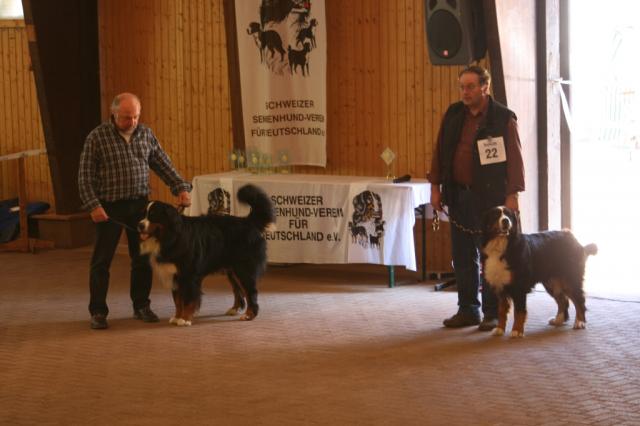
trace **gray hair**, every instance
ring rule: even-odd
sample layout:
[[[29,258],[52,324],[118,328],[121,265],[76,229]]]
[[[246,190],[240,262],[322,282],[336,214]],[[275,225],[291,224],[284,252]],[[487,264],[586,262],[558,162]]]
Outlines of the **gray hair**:
[[[134,94],[125,92],[120,94],[116,95],[113,100],[110,107],[111,111],[113,114],[117,113],[120,104],[123,99],[131,98],[135,100],[141,108],[141,103],[139,98]]]

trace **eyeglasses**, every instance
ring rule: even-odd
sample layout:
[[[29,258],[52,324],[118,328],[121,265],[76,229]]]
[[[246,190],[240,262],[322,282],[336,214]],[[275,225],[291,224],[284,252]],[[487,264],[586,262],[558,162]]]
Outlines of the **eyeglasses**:
[[[469,83],[471,84],[462,85],[462,83],[459,87],[459,89],[461,92],[468,91],[472,91],[476,90],[479,86],[480,85],[473,83]]]

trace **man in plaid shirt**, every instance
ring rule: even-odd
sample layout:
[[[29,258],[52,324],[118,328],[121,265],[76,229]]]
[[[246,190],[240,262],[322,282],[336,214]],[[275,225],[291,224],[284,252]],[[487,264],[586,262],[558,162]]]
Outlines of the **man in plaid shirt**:
[[[87,136],[80,160],[78,179],[79,191],[83,208],[89,211],[92,219],[96,224],[96,239],[90,267],[90,299],[91,329],[104,329],[108,327],[106,319],[109,311],[106,302],[109,279],[109,269],[124,226],[126,231],[131,262],[131,274],[130,291],[135,318],[148,322],[158,322],[158,317],[150,308],[149,298],[152,280],[152,273],[148,257],[140,255],[139,235],[135,229],[148,200],[149,188],[149,169],[153,170],[169,187],[181,206],[189,206],[191,185],[183,180],[175,169],[150,128],[139,123],[141,104],[137,96],[130,93],[123,93],[116,96],[112,102],[110,119],[97,127]]]

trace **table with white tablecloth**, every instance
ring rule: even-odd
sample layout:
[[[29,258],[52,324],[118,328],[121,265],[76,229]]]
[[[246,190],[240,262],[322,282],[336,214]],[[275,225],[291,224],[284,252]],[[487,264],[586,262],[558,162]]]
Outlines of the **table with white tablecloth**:
[[[268,261],[274,263],[368,263],[392,266],[403,266],[412,271],[416,271],[416,261],[413,229],[415,222],[415,208],[421,208],[423,212],[430,195],[430,184],[425,180],[414,180],[402,183],[394,183],[383,178],[343,176],[295,174],[252,174],[242,170],[223,173],[196,176],[193,180],[192,204],[186,214],[197,215],[215,212],[243,216],[248,214],[250,208],[237,202],[236,195],[239,188],[250,183],[262,188],[272,200],[276,211],[276,227],[265,232],[268,246]]]

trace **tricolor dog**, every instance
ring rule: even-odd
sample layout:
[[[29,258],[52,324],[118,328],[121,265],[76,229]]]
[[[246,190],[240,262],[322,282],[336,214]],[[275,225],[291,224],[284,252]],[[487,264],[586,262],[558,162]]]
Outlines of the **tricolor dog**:
[[[259,313],[257,281],[266,268],[266,242],[263,231],[276,220],[272,202],[262,190],[252,185],[245,185],[238,191],[237,200],[252,207],[248,217],[211,214],[194,217],[183,216],[171,205],[156,201],[149,202],[146,207],[145,216],[138,224],[141,240],[141,253],[149,254],[152,267],[161,280],[171,286],[175,307],[175,314],[169,322],[180,326],[191,325],[194,315],[201,305],[201,281],[208,275],[220,270],[225,270],[234,292],[234,305],[226,313],[233,316],[247,307],[242,319],[251,320]]]
[[[498,325],[493,331],[494,336],[504,334],[511,300],[514,305],[514,322],[511,337],[524,337],[524,326],[526,319],[526,295],[540,282],[557,303],[558,309],[556,316],[549,320],[549,325],[560,326],[569,320],[569,299],[574,304],[576,313],[573,329],[585,329],[586,321],[585,314],[586,310],[583,284],[586,260],[588,256],[597,254],[597,247],[594,243],[583,247],[569,230],[552,231],[529,234],[521,234],[517,214],[506,207],[501,206],[489,210],[484,217],[482,232],[482,263],[484,278],[496,293],[499,302],[498,311]]]

